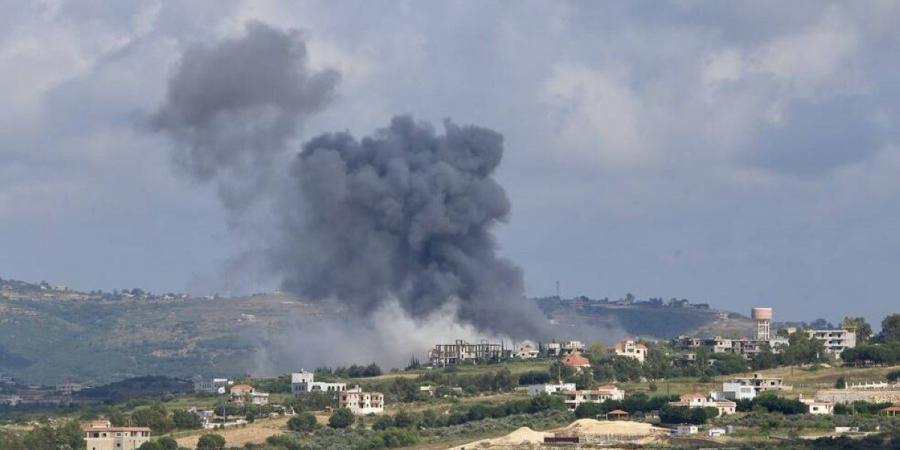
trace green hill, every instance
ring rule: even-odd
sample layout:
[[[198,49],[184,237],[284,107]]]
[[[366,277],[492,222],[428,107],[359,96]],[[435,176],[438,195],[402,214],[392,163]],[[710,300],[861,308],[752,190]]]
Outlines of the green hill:
[[[283,331],[296,328],[298,318],[335,313],[282,294],[268,294],[237,298],[192,298],[176,294],[152,295],[137,289],[111,293],[83,293],[42,283],[38,285],[0,279],[0,372],[11,375],[25,383],[55,384],[67,381],[97,385],[139,376],[156,375],[184,378],[215,375],[234,376],[258,372],[257,355],[267,344],[267,336],[277,336]],[[605,304],[577,304],[562,302],[556,304],[541,304],[550,318],[558,324],[559,338],[591,339],[590,329],[616,330],[606,335],[616,339],[623,334],[664,339],[691,332],[706,332],[728,335],[746,324],[740,320],[722,320],[722,313],[705,308],[653,305],[641,303],[629,305]],[[578,322],[578,329],[569,322]]]

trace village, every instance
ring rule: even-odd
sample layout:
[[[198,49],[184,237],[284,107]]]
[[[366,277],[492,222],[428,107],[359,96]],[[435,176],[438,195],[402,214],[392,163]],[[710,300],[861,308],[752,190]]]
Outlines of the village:
[[[774,329],[772,308],[753,308],[751,314],[756,323],[756,336],[734,338],[681,336],[664,342],[629,337],[605,346],[567,339],[511,344],[490,341],[438,343],[428,352],[426,365],[414,359],[406,369],[384,373],[374,364],[337,369],[298,370],[275,379],[248,377],[201,377],[193,380],[190,390],[161,403],[147,403],[134,409],[85,407],[96,417],[78,423],[81,439],[89,450],[156,449],[173,442],[180,448],[203,448],[208,442],[223,442],[229,447],[270,449],[287,442],[308,443],[310,447],[338,436],[358,443],[347,448],[412,448],[434,442],[459,442],[458,448],[517,448],[522,445],[555,448],[562,446],[716,446],[749,442],[758,447],[788,443],[800,436],[824,449],[836,438],[860,441],[897,426],[900,409],[900,368],[896,363],[859,362],[853,354],[895,349],[896,343],[874,341],[871,335],[858,336],[851,322],[839,329]],[[495,436],[477,439],[478,433],[462,431],[449,441],[442,430],[465,430],[481,423],[497,424]],[[786,360],[799,346],[810,346],[806,361]],[[760,421],[776,417],[783,424],[760,433]],[[14,402],[7,398],[7,407],[22,407],[22,398]],[[79,390],[81,386],[64,386],[57,389]],[[761,364],[764,358],[775,358],[775,363]]]

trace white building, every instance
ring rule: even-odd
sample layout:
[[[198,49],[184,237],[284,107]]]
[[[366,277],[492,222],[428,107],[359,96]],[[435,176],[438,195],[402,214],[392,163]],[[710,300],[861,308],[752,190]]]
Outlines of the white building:
[[[533,397],[539,396],[542,394],[554,394],[567,391],[576,391],[576,383],[558,383],[556,384],[537,384],[528,386],[528,392]]]
[[[708,399],[707,396],[701,393],[692,393],[690,394],[685,394],[680,397],[679,401],[669,402],[669,405],[678,407],[699,408],[715,408],[719,411],[719,416],[736,413],[736,403],[728,400],[722,400]]]
[[[199,393],[224,394],[228,391],[228,386],[234,383],[225,378],[213,378],[209,379],[202,379],[194,382],[194,390]]]
[[[339,407],[347,408],[355,415],[360,415],[379,414],[383,412],[384,404],[384,398],[382,393],[376,392],[364,392],[358,387],[346,390],[340,393],[339,402]]]
[[[540,353],[540,351],[536,346],[529,342],[526,342],[516,347],[514,354],[514,357],[520,359],[534,359],[538,357]]]
[[[315,392],[341,392],[346,390],[346,383],[338,383],[318,382],[314,381],[314,374],[301,369],[301,372],[291,373],[291,385],[292,395],[296,398],[308,393]]]
[[[757,373],[750,377],[740,377],[731,379],[729,383],[735,383],[739,385],[752,387],[757,395],[762,392],[773,390],[777,390],[788,391],[792,390],[792,386],[782,384],[784,379],[776,377],[765,377]]]
[[[822,401],[814,399],[803,398],[801,394],[798,400],[807,406],[809,414],[818,415],[834,415],[834,403],[830,401]]]
[[[683,424],[678,426],[673,431],[672,429],[672,434],[678,436],[683,436],[696,434],[699,432],[699,428],[697,425]]]
[[[631,339],[626,339],[615,344],[610,350],[618,356],[623,356],[636,359],[643,364],[646,358],[647,352],[648,350],[646,346]]]
[[[840,356],[844,349],[856,347],[856,332],[844,329],[838,329],[836,330],[806,330],[808,337],[821,341],[823,344],[827,353],[836,358]]]
[[[93,421],[81,429],[85,432],[86,450],[132,450],[137,449],[146,442],[150,441],[150,428],[146,427],[113,427],[109,421],[101,420],[97,421]]]
[[[585,403],[602,403],[608,400],[624,400],[624,392],[613,385],[605,385],[593,390],[572,390],[564,392],[565,398],[564,402],[569,411],[575,411],[580,404]]]
[[[722,382],[722,390],[714,393],[713,398],[717,400],[730,400],[734,401],[741,400],[753,400],[756,396],[756,389],[752,386],[742,384],[733,382]]]
[[[707,435],[710,437],[718,437],[725,436],[727,431],[723,428],[711,428],[707,431]]]
[[[562,342],[556,342],[556,340],[542,344],[547,356],[556,357],[583,352],[585,348],[584,344],[580,341],[573,340]]]

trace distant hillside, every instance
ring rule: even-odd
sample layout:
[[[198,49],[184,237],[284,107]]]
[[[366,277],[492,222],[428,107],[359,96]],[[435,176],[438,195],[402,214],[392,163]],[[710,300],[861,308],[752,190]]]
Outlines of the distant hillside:
[[[680,335],[721,336],[749,336],[753,330],[753,322],[743,316],[731,312],[715,310],[706,304],[693,304],[684,299],[675,299],[665,302],[660,299],[651,299],[643,301],[631,298],[610,301],[606,299],[599,300],[582,297],[568,299],[548,298],[535,299],[544,312],[558,323],[572,326],[587,325],[611,329],[617,327],[629,335],[657,339],[669,339]]]
[[[191,298],[173,295],[161,296],[99,293],[89,294],[0,280],[0,372],[9,374],[26,383],[53,384],[69,381],[96,385],[144,375],[163,375],[186,378],[212,374],[239,375],[253,372],[257,351],[265,342],[265,336],[291,326],[290,318],[318,314],[317,307],[282,295],[272,294],[232,299],[214,298]]]
[[[266,348],[269,339],[297,326],[297,318],[312,318],[334,312],[283,294],[269,294],[238,298],[193,298],[177,294],[153,295],[138,289],[109,292],[83,293],[44,283],[36,284],[0,279],[0,372],[12,375],[25,383],[56,384],[66,381],[97,385],[140,376],[159,375],[188,379],[196,375],[215,375],[235,376],[257,372],[260,349]],[[539,304],[551,320],[559,325],[559,338],[600,337],[605,340],[621,338],[622,333],[642,337],[667,338],[689,333],[732,335],[751,328],[748,320],[683,301],[667,304],[656,302],[606,302],[581,298],[572,300],[538,299]],[[593,329],[607,330],[607,334],[589,332]]]

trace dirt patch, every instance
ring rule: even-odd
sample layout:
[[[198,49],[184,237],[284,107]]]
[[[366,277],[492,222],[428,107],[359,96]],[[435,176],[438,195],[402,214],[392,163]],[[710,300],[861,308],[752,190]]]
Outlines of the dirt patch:
[[[600,438],[608,438],[614,440],[618,438],[627,438],[626,441],[643,444],[656,443],[667,434],[667,430],[642,422],[620,421],[601,421],[590,419],[580,419],[565,427],[545,432],[536,431],[526,427],[520,428],[504,436],[491,439],[484,439],[472,442],[452,448],[451,450],[504,449],[525,448],[529,446],[542,444],[545,436],[576,436],[587,442],[592,442]]]
[[[283,417],[279,418],[258,420],[251,424],[241,427],[216,430],[204,430],[193,435],[177,438],[178,445],[189,448],[196,448],[197,442],[202,434],[212,433],[221,435],[225,438],[227,447],[241,447],[248,443],[263,443],[268,437],[285,432],[288,418]]]
[[[545,436],[552,436],[552,433],[535,431],[527,427],[522,427],[506,435],[497,438],[480,440],[449,449],[452,450],[487,449],[519,448],[524,445],[535,444],[542,444]]]

